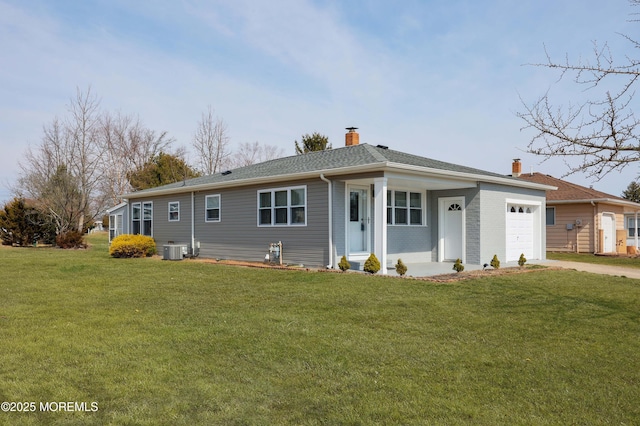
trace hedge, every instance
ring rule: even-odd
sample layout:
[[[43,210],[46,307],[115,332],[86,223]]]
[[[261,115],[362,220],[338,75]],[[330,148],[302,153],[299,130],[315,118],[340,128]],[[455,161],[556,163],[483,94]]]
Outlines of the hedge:
[[[154,239],[148,236],[139,235],[123,234],[113,239],[109,249],[109,253],[112,257],[119,258],[131,258],[148,257],[156,254],[156,245]]]

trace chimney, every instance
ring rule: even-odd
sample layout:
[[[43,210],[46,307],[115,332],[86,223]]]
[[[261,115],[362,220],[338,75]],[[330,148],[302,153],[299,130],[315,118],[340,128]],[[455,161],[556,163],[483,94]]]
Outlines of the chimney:
[[[350,127],[345,129],[349,131],[345,134],[345,146],[349,146],[358,145],[359,143],[359,134],[355,131],[359,128],[355,127]]]
[[[522,169],[522,163],[521,165],[520,159],[514,159],[512,165],[512,176],[514,177],[518,177],[521,175]]]

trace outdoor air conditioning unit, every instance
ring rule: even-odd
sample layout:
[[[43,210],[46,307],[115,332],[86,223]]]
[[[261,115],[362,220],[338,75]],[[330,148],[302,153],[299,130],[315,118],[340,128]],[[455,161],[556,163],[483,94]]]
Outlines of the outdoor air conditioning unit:
[[[170,245],[163,245],[163,260],[182,260],[187,253],[187,245],[179,245],[174,244]]]

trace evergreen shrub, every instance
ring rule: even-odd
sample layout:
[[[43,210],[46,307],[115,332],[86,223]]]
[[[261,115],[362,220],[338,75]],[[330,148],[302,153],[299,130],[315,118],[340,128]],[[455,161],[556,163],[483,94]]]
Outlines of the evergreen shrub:
[[[379,261],[375,255],[375,254],[371,253],[371,254],[364,264],[364,271],[373,274],[377,273],[380,270],[381,266]]]
[[[119,258],[132,258],[149,257],[157,253],[154,238],[147,236],[139,235],[123,234],[113,239],[109,249],[109,253],[112,257]]]

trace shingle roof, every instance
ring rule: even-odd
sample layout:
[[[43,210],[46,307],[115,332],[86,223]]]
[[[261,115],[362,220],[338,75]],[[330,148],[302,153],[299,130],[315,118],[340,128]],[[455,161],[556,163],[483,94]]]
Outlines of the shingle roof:
[[[520,180],[499,174],[436,160],[363,143],[358,145],[350,146],[275,159],[265,162],[234,169],[228,174],[217,173],[142,191],[134,193],[138,195],[159,191],[163,191],[197,186],[229,183],[231,186],[235,182],[246,180],[294,175],[313,172],[323,172],[329,174],[332,170],[336,170],[360,166],[377,165],[383,166],[392,163],[438,170],[512,180],[516,185]]]
[[[557,191],[546,191],[546,197],[548,201],[565,201],[588,200],[599,200],[606,199],[629,202],[629,200],[593,189],[562,180],[542,173],[532,173],[527,174],[521,174],[518,178],[532,182],[558,187]]]

